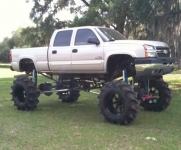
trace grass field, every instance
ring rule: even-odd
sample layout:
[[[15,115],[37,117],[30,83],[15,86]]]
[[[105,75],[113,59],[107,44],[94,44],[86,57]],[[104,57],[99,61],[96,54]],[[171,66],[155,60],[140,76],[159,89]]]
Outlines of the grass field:
[[[99,113],[99,109],[97,106],[98,100],[96,96],[89,93],[85,93],[81,92],[81,96],[77,102],[73,104],[63,104],[54,93],[50,98],[43,95],[39,98],[40,102],[37,109],[31,112],[18,111],[13,105],[10,94],[10,88],[12,84],[14,72],[12,72],[7,69],[0,69],[0,145],[0,150],[57,150],[132,150],[181,150],[181,118],[180,120],[181,112],[181,74],[166,75],[164,78],[169,84],[172,89],[173,98],[170,107],[163,112],[158,113],[145,111],[141,108],[137,118],[131,125],[127,126],[114,125],[109,123],[104,120],[102,115]],[[153,137],[157,140],[147,140],[146,137]]]
[[[10,66],[10,64],[8,63],[0,63],[0,68],[9,68]]]

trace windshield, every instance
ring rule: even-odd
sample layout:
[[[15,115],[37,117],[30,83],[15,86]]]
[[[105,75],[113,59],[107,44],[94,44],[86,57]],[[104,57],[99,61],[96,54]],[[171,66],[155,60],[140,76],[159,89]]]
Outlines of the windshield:
[[[104,42],[112,41],[119,40],[127,40],[127,38],[119,32],[113,29],[107,28],[97,28],[96,30]]]

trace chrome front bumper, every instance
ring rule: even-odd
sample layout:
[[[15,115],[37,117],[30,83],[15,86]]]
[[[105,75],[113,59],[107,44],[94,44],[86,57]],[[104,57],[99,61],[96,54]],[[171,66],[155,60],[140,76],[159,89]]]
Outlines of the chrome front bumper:
[[[174,60],[173,58],[162,59],[158,58],[142,58],[140,59],[135,59],[136,76],[158,76],[167,74],[171,73],[174,69],[174,64],[173,66]]]

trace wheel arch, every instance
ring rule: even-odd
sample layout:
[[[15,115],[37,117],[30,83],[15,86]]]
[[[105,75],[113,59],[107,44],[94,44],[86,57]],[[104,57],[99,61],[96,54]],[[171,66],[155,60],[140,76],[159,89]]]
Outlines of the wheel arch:
[[[39,70],[38,69],[36,63],[36,61],[32,58],[27,58],[29,57],[25,58],[20,58],[19,61],[19,70],[22,71],[33,71],[33,69]]]
[[[107,58],[106,68],[106,72],[109,74],[113,72],[114,68],[118,63],[121,64],[122,69],[125,69],[130,70],[130,66],[132,70],[131,73],[133,70],[136,74],[135,70],[136,71],[135,67],[134,58],[132,55],[128,54],[113,54],[111,55]],[[131,74],[134,75],[134,73]]]
[[[129,56],[131,58],[137,58],[137,56],[135,52],[133,51],[126,51],[122,50],[124,51],[117,50],[115,51],[110,51],[105,54],[104,61],[105,59],[104,68],[107,73],[107,66],[110,60],[110,58],[114,57],[115,56]]]

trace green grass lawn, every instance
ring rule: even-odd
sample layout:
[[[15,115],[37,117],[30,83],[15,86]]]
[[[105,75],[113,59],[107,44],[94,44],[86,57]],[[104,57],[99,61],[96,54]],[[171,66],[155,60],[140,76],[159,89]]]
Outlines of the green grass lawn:
[[[13,106],[13,102],[11,101],[10,88],[12,84],[13,78],[3,78],[1,70],[0,71],[0,95],[0,150],[57,150],[124,150],[181,150],[181,103],[181,75],[177,74],[167,75],[164,78],[169,84],[172,89],[173,98],[170,107],[164,111],[159,113],[144,111],[141,107],[137,118],[132,124],[128,126],[114,125],[109,123],[104,120],[102,115],[99,113],[99,109],[97,106],[98,100],[96,96],[88,93],[81,92],[81,96],[77,102],[72,104],[66,104],[61,102],[56,94],[49,97],[43,95],[39,97],[40,102],[34,111],[28,112],[19,111]],[[145,139],[148,137],[155,137],[157,141]],[[8,70],[4,70],[3,73],[7,74]],[[15,75],[12,72],[11,76]]]
[[[24,73],[13,71],[12,71],[8,68],[1,68],[1,65],[0,67],[0,79],[3,78],[13,78],[14,76],[15,75],[19,75]]]
[[[10,67],[10,63],[0,63],[0,68],[9,68]]]

